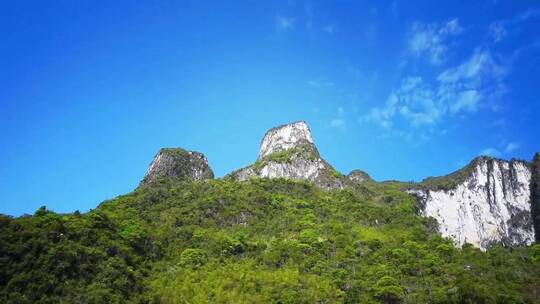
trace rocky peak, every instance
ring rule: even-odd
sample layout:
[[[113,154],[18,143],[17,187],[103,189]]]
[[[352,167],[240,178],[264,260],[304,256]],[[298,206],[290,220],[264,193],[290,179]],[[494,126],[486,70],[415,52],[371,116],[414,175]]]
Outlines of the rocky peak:
[[[438,221],[441,234],[453,239],[456,245],[461,246],[466,243],[470,243],[482,249],[487,249],[492,243],[500,243],[510,246],[529,244],[533,241],[533,230],[531,212],[531,194],[530,190],[531,174],[530,166],[526,161],[514,160],[509,161],[483,156],[475,159],[467,166],[455,172],[445,176],[428,178],[409,192],[417,197],[423,215],[433,217]]]
[[[351,171],[347,176],[347,178],[353,182],[358,183],[360,183],[368,181],[373,181],[373,180],[369,175],[369,174],[364,171],[356,169],[356,170]]]
[[[190,178],[197,181],[212,179],[214,176],[212,169],[209,167],[207,159],[202,153],[192,151],[188,151],[181,148],[163,148],[157,154],[150,165],[144,178],[140,185],[152,183],[161,178],[170,178],[179,179]]]
[[[276,127],[267,131],[261,143],[259,154],[259,159],[262,159],[270,154],[300,147],[308,146],[314,148],[316,151],[310,129],[307,124],[303,121],[296,122]]]
[[[270,129],[265,135],[261,143],[258,160],[252,165],[233,172],[228,176],[240,181],[243,181],[253,177],[266,178],[284,178],[296,180],[305,180],[313,182],[320,187],[326,189],[341,189],[345,187],[346,183],[345,177],[338,172],[327,162],[321,158],[313,140],[310,129],[305,122],[299,121]]]

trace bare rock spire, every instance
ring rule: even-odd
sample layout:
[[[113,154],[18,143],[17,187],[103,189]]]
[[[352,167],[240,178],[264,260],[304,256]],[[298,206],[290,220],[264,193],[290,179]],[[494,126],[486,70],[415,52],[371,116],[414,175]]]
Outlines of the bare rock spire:
[[[276,152],[284,151],[293,148],[306,145],[314,146],[311,131],[308,126],[304,121],[300,121],[273,128],[267,131],[261,143],[259,154],[259,159],[263,159],[264,157]]]
[[[215,176],[212,170],[209,166],[206,157],[201,153],[192,151],[188,151],[181,148],[163,148],[158,152],[148,169],[146,175],[141,183],[143,185],[152,183],[162,178],[182,179],[187,178],[198,181],[211,179]]]
[[[255,164],[231,173],[229,176],[236,180],[243,181],[254,177],[265,178],[283,178],[295,180],[304,180],[313,182],[318,186],[325,189],[341,189],[345,187],[348,180],[341,174],[334,169],[330,164],[320,157],[318,150],[315,145],[308,125],[304,122],[300,121],[273,128],[266,132],[262,140],[258,159]]]

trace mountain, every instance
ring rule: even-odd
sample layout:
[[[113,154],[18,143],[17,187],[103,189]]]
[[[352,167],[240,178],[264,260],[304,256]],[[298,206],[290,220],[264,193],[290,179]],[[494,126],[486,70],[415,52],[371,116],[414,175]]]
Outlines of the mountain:
[[[271,129],[264,137],[256,164],[216,179],[203,153],[176,148],[161,149],[155,157],[139,186],[134,191],[106,201],[87,213],[58,214],[42,206],[34,214],[15,218],[0,214],[0,303],[540,303],[540,244],[532,244],[530,222],[539,217],[540,178],[540,154],[532,162],[506,161],[483,157],[476,159],[463,169],[444,177],[430,178],[421,183],[376,182],[364,171],[354,170],[346,176],[334,170],[319,154],[308,126],[303,121]]]
[[[421,214],[435,218],[439,224],[441,234],[454,240],[455,244],[459,246],[469,243],[484,250],[494,243],[501,243],[507,246],[528,245],[534,242],[533,218],[531,211],[532,201],[530,185],[532,180],[531,164],[517,160],[508,161],[486,157],[478,157],[464,168],[444,177],[428,178],[409,192],[418,197],[421,208]]]
[[[244,181],[254,177],[263,178],[286,178],[296,180],[306,180],[312,182],[318,186],[325,189],[341,189],[350,187],[361,179],[349,178],[344,176],[335,169],[326,161],[322,159],[317,148],[314,143],[310,129],[305,122],[299,121],[270,129],[265,135],[262,140],[257,161],[254,164],[231,173],[228,177],[240,181]]]
[[[194,180],[200,181],[214,178],[214,174],[212,170],[209,166],[206,157],[201,153],[192,151],[188,151],[181,148],[163,148],[157,154],[149,167],[141,185],[146,185],[155,182],[159,179],[168,178],[190,178]]]

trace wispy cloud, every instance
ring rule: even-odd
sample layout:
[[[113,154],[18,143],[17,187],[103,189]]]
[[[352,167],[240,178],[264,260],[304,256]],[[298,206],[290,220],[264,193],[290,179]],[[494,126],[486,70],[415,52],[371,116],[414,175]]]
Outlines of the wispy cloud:
[[[520,145],[518,143],[514,142],[510,142],[505,145],[500,147],[502,149],[491,147],[487,148],[479,152],[481,153],[478,154],[482,155],[494,157],[500,157],[507,156],[518,149],[519,149]]]
[[[337,107],[336,112],[337,113],[336,117],[331,120],[328,125],[330,128],[334,128],[345,129],[346,127],[345,110],[342,106],[338,106],[340,107]]]
[[[503,40],[511,31],[515,30],[515,28],[532,19],[540,18],[540,9],[528,9],[508,19],[499,20],[492,23],[489,28],[489,34],[494,42],[499,42]]]
[[[476,49],[468,60],[457,66],[449,68],[440,73],[437,79],[439,83],[438,94],[443,101],[449,105],[452,113],[467,112],[472,112],[476,111],[482,101],[490,102],[492,109],[496,108],[496,101],[506,90],[503,80],[507,69],[501,64],[496,62],[488,49]]]
[[[519,144],[514,142],[511,142],[507,144],[504,150],[505,153],[511,153],[520,148]]]
[[[393,91],[386,100],[385,106],[381,108],[375,107],[362,120],[367,121],[374,122],[384,129],[388,130],[395,126],[396,121],[403,121],[416,128],[435,125],[442,117],[445,113],[445,109],[438,99],[433,89],[418,76],[409,76],[404,79],[399,88]],[[395,133],[410,137],[410,134],[401,132]]]
[[[491,75],[493,78],[498,79],[504,74],[504,70],[501,65],[498,65],[494,60],[490,52],[485,49],[477,48],[468,60],[458,66],[447,69],[438,76],[438,81],[445,83],[453,83],[466,82],[472,85],[477,84]]]
[[[458,19],[455,18],[441,24],[425,24],[417,22],[412,27],[409,40],[409,49],[414,55],[419,56],[427,55],[431,63],[437,65],[444,63],[444,57],[448,49],[447,42],[448,38],[460,34],[463,30],[459,23]]]
[[[459,65],[445,69],[433,79],[426,79],[419,76],[408,76],[404,78],[398,88],[390,93],[383,107],[375,107],[361,120],[372,122],[387,130],[393,127],[398,122],[404,123],[409,126],[415,128],[436,126],[444,120],[456,115],[462,116],[476,111],[483,106],[489,106],[493,107],[492,103],[504,89],[502,81],[506,70],[493,59],[489,51],[477,48],[469,58]]]
[[[294,28],[295,20],[295,18],[279,15],[275,17],[277,18],[276,19],[275,23],[276,29],[280,31],[287,30]]]

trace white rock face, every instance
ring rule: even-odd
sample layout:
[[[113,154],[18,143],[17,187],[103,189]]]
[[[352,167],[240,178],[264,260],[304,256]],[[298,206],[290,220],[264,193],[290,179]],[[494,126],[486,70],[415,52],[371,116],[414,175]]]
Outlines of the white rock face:
[[[530,190],[531,170],[525,162],[519,161],[507,161],[485,158],[480,158],[475,164],[471,174],[463,182],[453,189],[447,191],[443,190],[429,190],[417,189],[409,191],[417,197],[423,206],[422,214],[436,219],[439,224],[439,229],[442,235],[453,239],[455,244],[460,247],[467,242],[484,250],[492,243],[500,242],[508,246],[529,245],[534,241],[534,231],[532,222]]]
[[[274,128],[268,131],[263,138],[260,149],[258,161],[255,164],[239,170],[230,175],[241,182],[253,177],[266,178],[284,178],[296,180],[305,180],[313,182],[317,185],[325,189],[341,189],[345,187],[342,176],[324,160],[320,158],[319,153],[313,142],[310,129],[305,122],[297,122]],[[285,152],[290,152],[275,158],[277,152]]]
[[[212,169],[209,167],[207,158],[201,153],[186,150],[179,148],[166,148],[160,150],[150,165],[144,178],[141,184],[146,184],[154,182],[161,178],[190,178],[194,180],[201,181],[208,179],[212,179],[214,176]]]
[[[310,129],[305,122],[301,121],[270,129],[265,135],[262,141],[259,154],[259,160],[275,152],[284,151],[304,143],[309,143],[313,144],[313,141]]]
[[[231,174],[239,181],[245,181],[252,177],[267,178],[283,178],[295,180],[305,180],[313,182],[320,187],[326,189],[342,189],[346,187],[341,179],[328,172],[334,172],[334,169],[321,158],[313,159],[304,159],[301,154],[296,154],[291,156],[290,162],[278,162],[264,159],[262,167],[258,168],[254,165],[239,170]]]
[[[321,170],[325,168],[325,166],[320,158],[316,160],[299,160],[294,162],[294,165],[288,163],[284,163],[270,162],[260,170],[260,177],[275,178],[290,178],[294,179],[315,181],[319,174]]]

